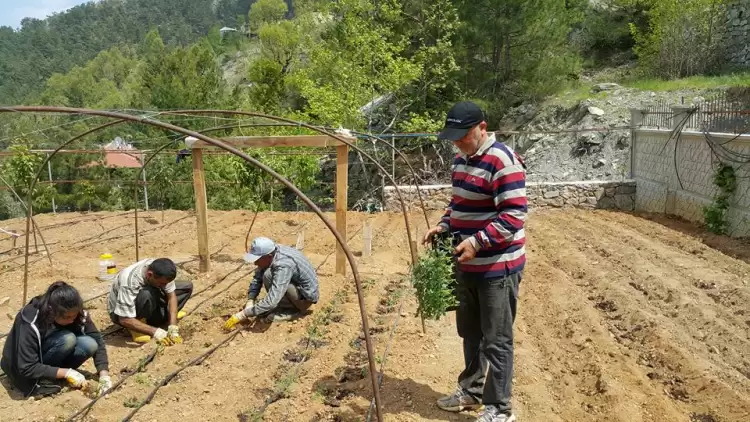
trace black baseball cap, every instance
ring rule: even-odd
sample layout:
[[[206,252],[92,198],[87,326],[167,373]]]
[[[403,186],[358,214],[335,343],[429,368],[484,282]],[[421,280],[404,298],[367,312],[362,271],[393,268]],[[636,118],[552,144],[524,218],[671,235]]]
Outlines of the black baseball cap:
[[[453,141],[457,141],[466,135],[469,130],[485,120],[484,113],[478,105],[470,101],[462,101],[457,103],[448,111],[444,127],[438,135],[438,139],[443,139]]]

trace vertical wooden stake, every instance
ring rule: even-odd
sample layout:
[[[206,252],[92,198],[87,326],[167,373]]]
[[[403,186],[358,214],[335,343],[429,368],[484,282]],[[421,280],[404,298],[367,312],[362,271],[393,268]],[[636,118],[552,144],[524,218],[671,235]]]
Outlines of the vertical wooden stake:
[[[207,198],[205,182],[205,178],[202,155],[202,149],[194,148],[192,152],[193,176],[197,225],[198,249],[200,262],[199,267],[199,272],[207,272],[210,268],[210,260],[208,248],[207,208]]]
[[[364,241],[363,254],[364,257],[370,257],[372,253],[372,228],[369,220],[364,223],[363,229],[363,237]]]
[[[296,245],[296,249],[301,251],[302,250],[304,249],[304,231],[301,231],[298,235]]]
[[[337,155],[336,153],[336,194],[335,198],[336,220],[336,229],[341,235],[343,239],[347,239],[347,203],[348,199],[347,195],[348,189],[348,145],[336,146]],[[343,249],[337,242],[336,249],[336,273],[345,275],[347,263],[346,256]]]

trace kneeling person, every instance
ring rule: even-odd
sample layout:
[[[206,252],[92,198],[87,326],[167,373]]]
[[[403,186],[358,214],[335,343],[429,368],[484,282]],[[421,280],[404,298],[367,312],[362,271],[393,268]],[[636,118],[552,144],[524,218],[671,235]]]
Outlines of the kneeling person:
[[[112,322],[129,330],[134,341],[138,343],[147,343],[152,337],[161,344],[169,345],[183,342],[176,322],[186,314],[182,309],[192,294],[193,286],[191,281],[175,281],[177,271],[175,263],[167,258],[148,258],[122,269],[113,280],[108,300],[108,311]],[[168,323],[168,330],[160,328]]]
[[[255,264],[257,268],[248,291],[248,302],[244,310],[232,316],[225,324],[225,328],[231,330],[238,322],[246,320],[250,316],[264,316],[267,322],[291,320],[319,301],[319,292],[317,276],[312,265],[301,252],[294,248],[283,245],[277,245],[270,239],[263,237],[254,239],[249,252],[244,257],[246,262]],[[262,287],[266,287],[267,295],[260,301],[256,301]]]
[[[86,384],[86,379],[78,369],[88,359],[93,358],[94,365],[99,373],[99,394],[106,392],[112,385],[108,370],[108,358],[106,348],[101,334],[84,308],[83,301],[77,289],[62,281],[57,281],[50,285],[45,294],[35,297],[18,312],[4,346],[0,366],[8,377],[12,386],[22,391],[25,397],[36,397],[52,395],[61,391],[63,386],[62,380],[66,380],[72,388],[83,388]]]

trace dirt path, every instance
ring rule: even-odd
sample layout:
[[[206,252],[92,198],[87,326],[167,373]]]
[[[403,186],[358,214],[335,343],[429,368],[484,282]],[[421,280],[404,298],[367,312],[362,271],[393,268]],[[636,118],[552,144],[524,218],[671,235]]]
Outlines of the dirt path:
[[[522,283],[516,334],[514,404],[522,421],[744,421],[750,417],[750,264],[709,247],[692,233],[626,214],[576,211],[536,211],[529,220],[529,265]],[[252,326],[200,364],[185,369],[136,414],[133,421],[253,421],[270,397],[278,398],[262,410],[266,421],[363,421],[369,410],[371,394],[358,308],[350,276],[334,275],[334,240],[317,217],[308,213],[261,213],[252,235],[266,235],[293,246],[300,231],[305,231],[305,253],[319,270],[322,299],[311,316],[292,323]],[[414,315],[416,304],[405,280],[409,264],[402,218],[399,214],[351,214],[349,225],[350,242],[363,277],[370,325],[380,368],[387,347],[382,393],[386,421],[471,421],[476,415],[443,413],[434,406],[435,399],[452,390],[463,359],[452,312],[440,321],[428,321],[426,335]],[[182,263],[182,272],[194,280],[196,291],[207,289],[189,301],[186,310],[194,310],[182,323],[186,343],[163,351],[143,371],[127,379],[120,389],[95,405],[85,421],[120,421],[169,373],[227,337],[219,328],[224,318],[243,304],[251,268],[238,266],[252,212],[210,212],[212,270],[200,275],[195,258],[195,217],[183,212],[150,213],[142,221],[142,256],[167,255]],[[106,291],[107,284],[95,281],[97,256],[112,251],[121,266],[135,258],[132,241],[132,214],[97,213],[75,217],[68,215],[38,217],[54,255],[51,267],[43,256],[32,256],[30,294],[39,294],[53,279],[68,279],[88,298]],[[62,421],[90,401],[78,391],[68,392],[51,399],[26,402],[10,391],[0,397],[2,420]],[[108,352],[115,381],[152,350],[152,345],[136,346],[120,333],[108,337]],[[21,303],[22,257],[0,254],[0,288],[10,299],[0,310],[12,317]],[[374,241],[372,258],[362,257],[361,228],[367,218],[372,222]],[[110,326],[103,297],[88,304],[101,330]],[[425,224],[415,212],[411,220],[421,235]],[[13,320],[2,318],[0,332],[6,332]],[[3,227],[22,228],[22,221],[9,221]],[[10,240],[2,239],[0,251],[10,248]]]

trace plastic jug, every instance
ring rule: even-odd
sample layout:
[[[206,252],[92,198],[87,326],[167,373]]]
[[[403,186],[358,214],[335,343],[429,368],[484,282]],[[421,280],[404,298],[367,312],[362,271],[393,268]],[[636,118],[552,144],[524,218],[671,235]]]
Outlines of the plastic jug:
[[[110,281],[114,276],[117,272],[116,264],[111,254],[106,253],[99,256],[99,273],[98,278],[102,281]]]

